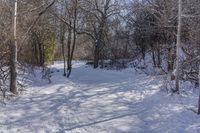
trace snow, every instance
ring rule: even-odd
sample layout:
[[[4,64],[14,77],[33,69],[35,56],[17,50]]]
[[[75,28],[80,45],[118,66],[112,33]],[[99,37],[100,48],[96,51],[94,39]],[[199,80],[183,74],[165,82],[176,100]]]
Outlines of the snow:
[[[172,95],[166,93],[162,76],[149,76],[136,72],[132,69],[127,69],[122,71],[106,70],[98,69],[94,70],[90,66],[86,66],[84,62],[77,61],[73,63],[73,69],[71,77],[68,79],[62,76],[63,71],[62,69],[63,65],[62,62],[57,62],[50,67],[54,72],[51,76],[52,83],[49,85],[47,80],[41,79],[41,71],[36,71],[36,77],[32,79],[33,84],[29,86],[26,93],[12,100],[6,101],[6,105],[0,105],[0,133],[162,133],[200,133],[200,117],[194,113],[191,109],[196,109],[198,97],[196,90],[191,89],[184,83],[181,85],[187,89],[182,95]]]

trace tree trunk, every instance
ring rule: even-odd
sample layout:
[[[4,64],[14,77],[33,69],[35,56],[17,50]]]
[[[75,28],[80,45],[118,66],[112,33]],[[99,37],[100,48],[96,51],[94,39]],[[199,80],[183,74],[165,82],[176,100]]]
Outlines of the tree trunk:
[[[101,64],[100,68],[103,69],[104,67],[104,56],[102,52],[100,55],[100,66]]]
[[[39,52],[39,60],[40,66],[43,66],[43,46],[41,45],[43,45],[38,39],[39,43],[38,41],[38,46],[39,50],[38,48]]]
[[[173,70],[172,65],[172,52],[171,48],[168,48],[168,65],[167,69],[170,74],[171,74]]]
[[[16,55],[17,51],[16,53],[17,46],[16,48],[16,42],[15,45],[11,46],[11,55],[10,59],[11,57],[10,68],[10,92],[15,93],[13,94],[17,94],[17,53]]]
[[[16,33],[17,34],[16,30],[17,28],[16,29],[17,23],[17,0],[15,0],[14,16],[14,45],[12,42],[11,47],[11,57],[9,58],[11,58],[10,62],[11,60],[10,65],[10,91],[15,94],[17,94],[17,37]]]
[[[99,64],[99,56],[98,43],[95,45],[94,56],[94,68],[98,68]]]
[[[34,42],[34,53],[33,57],[35,60],[35,65],[38,65],[39,64],[38,53],[38,48],[37,43]]]
[[[176,87],[174,91],[174,92],[178,92],[179,94],[179,73],[180,69],[179,71],[180,67],[180,55],[181,41],[181,30],[182,20],[181,16],[182,12],[182,0],[179,0],[178,5],[178,22],[177,37],[177,46],[176,59],[177,57],[176,64]]]
[[[152,58],[154,67],[156,67],[156,62],[154,48],[152,51]]]
[[[73,43],[72,47],[71,52],[69,63],[70,63],[70,67],[68,71],[67,77],[69,78],[70,75],[72,70],[72,64],[73,56],[75,48],[76,42],[76,24],[77,14],[77,10],[75,7],[74,12],[74,16],[73,29]],[[77,6],[77,1],[76,1],[75,5],[76,4],[75,6]]]
[[[175,76],[176,75],[172,74],[174,66],[175,54],[172,48],[168,48],[168,72],[171,78],[170,80],[175,80]]]
[[[63,62],[64,62],[63,65],[64,70],[63,75],[64,76],[66,76],[66,62],[65,47],[65,42],[64,44],[65,36],[65,32],[66,28],[64,23],[61,21],[60,22],[60,38],[61,52],[62,50],[61,54],[62,52]]]
[[[46,56],[45,53],[46,55],[45,51],[45,47],[43,42],[42,44],[42,66],[45,67],[45,63],[46,59],[45,60]]]
[[[162,64],[161,61],[162,63],[161,59],[161,55],[160,50],[158,45],[157,52],[157,59],[158,59],[157,63],[157,67],[160,68],[161,68]]]
[[[62,24],[60,31],[61,29],[61,33],[60,37],[61,35],[60,41],[62,48],[62,54],[64,63],[64,67],[63,65],[64,68],[64,71],[63,76],[66,76],[66,61],[65,50],[65,46],[64,42],[65,30],[64,25],[61,21],[61,26]]]
[[[67,63],[67,73],[72,73],[70,72],[71,70],[71,64],[70,60],[71,56],[71,39],[72,33],[71,34],[72,30],[71,26],[72,28],[71,23],[72,23],[70,19],[69,21],[69,27],[68,38],[67,47],[68,45],[68,50]],[[67,76],[68,76],[68,75],[67,74]]]
[[[198,107],[198,113],[200,116],[200,64],[199,66],[199,94]]]

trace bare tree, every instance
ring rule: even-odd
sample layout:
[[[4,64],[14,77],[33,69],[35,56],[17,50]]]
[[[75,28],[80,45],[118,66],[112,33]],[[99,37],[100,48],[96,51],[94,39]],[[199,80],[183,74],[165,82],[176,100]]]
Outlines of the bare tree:
[[[14,34],[14,43],[11,44],[11,54],[10,58],[11,56],[10,65],[10,91],[15,94],[17,94],[17,12],[18,2],[19,1],[15,0],[14,13],[14,26],[13,30]]]
[[[82,9],[85,14],[85,21],[86,27],[85,24],[83,28],[81,31],[87,35],[89,35],[93,41],[94,43],[94,68],[97,68],[99,65],[100,53],[101,55],[102,50],[105,45],[105,40],[104,42],[105,36],[105,31],[108,21],[109,17],[110,17],[116,14],[120,11],[117,7],[116,1],[106,0],[95,0],[93,1],[87,0],[85,4],[82,8]]]
[[[67,75],[66,68],[66,54],[65,49],[66,51],[65,44],[65,39],[66,27],[65,22],[64,24],[61,20],[60,23],[60,41],[62,53],[64,64],[63,68],[64,66],[64,74],[62,75],[66,76]],[[62,5],[61,9],[62,7],[61,12],[61,18],[63,18],[63,14],[65,18],[67,13],[66,12],[66,7],[65,9]]]
[[[76,0],[74,0],[72,4],[72,8],[73,20],[73,40],[72,47],[71,49],[69,44],[68,49],[68,66],[67,73],[68,71],[67,76],[68,77],[69,77],[71,73],[72,68],[72,64],[73,56],[75,48],[76,42],[76,30],[77,16],[78,5],[78,1]],[[71,31],[71,26],[69,27],[70,29]]]
[[[177,35],[177,44],[176,48],[177,46],[176,57],[176,87],[174,91],[179,93],[179,75],[180,71],[179,73],[180,69],[180,57],[181,41],[181,33],[182,17],[182,0],[179,0],[178,3],[178,20]]]

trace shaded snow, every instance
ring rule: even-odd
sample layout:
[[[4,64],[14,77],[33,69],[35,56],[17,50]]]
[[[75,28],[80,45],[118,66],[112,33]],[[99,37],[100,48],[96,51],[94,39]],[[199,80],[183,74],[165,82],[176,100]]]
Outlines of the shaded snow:
[[[94,70],[83,62],[74,62],[73,66],[74,68],[70,79],[67,79],[62,76],[62,63],[58,61],[55,65],[51,66],[51,69],[56,71],[52,74],[52,83],[49,84],[40,78],[39,72],[36,73],[37,77],[32,81],[34,81],[33,85],[28,88],[28,92],[14,100],[9,101],[6,106],[0,105],[0,133],[81,133],[186,133],[200,133],[200,117],[193,112],[187,109],[187,107],[195,108],[197,101],[197,96],[193,97],[193,99],[189,99],[190,95],[176,96],[167,95],[163,90],[162,92],[163,84],[162,77],[148,76],[142,74],[138,74],[128,69],[121,72],[116,71],[100,70],[101,69]]]

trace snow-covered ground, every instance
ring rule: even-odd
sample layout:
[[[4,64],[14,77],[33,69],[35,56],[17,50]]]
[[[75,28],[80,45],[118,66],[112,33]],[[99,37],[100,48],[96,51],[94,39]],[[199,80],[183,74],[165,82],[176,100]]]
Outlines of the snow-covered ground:
[[[144,74],[139,74],[130,69],[119,71],[103,70],[99,69],[95,70],[88,66],[86,66],[84,62],[74,62],[73,67],[74,67],[70,80],[62,76],[62,62],[58,62],[50,68],[56,71],[51,76],[52,83],[48,85],[47,81],[42,80],[38,72],[36,73],[36,77],[33,81],[33,85],[28,88],[26,93],[18,97],[14,100],[7,101],[5,106],[0,104],[0,133],[200,133],[200,116],[197,115],[189,108],[196,109],[197,103],[197,92],[194,90],[188,91],[179,96],[177,95],[172,96],[164,91],[162,76],[148,76]]]

